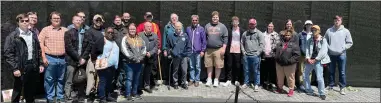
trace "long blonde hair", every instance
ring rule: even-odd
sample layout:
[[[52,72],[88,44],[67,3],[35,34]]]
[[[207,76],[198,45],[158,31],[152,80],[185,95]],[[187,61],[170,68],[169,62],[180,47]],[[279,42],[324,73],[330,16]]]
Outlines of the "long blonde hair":
[[[140,37],[139,35],[135,34],[134,37],[131,37],[129,33],[130,32],[128,32],[126,36],[126,38],[127,42],[130,46],[136,48],[134,47],[139,47],[143,46],[143,41]],[[130,27],[134,27],[136,29],[135,25],[131,25],[130,23],[128,30],[129,31],[130,29]]]

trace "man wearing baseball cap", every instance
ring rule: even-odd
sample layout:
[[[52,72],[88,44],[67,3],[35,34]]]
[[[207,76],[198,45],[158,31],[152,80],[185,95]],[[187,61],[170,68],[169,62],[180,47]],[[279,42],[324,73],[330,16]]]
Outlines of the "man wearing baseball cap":
[[[300,91],[304,91],[304,82],[303,75],[305,68],[305,57],[306,45],[307,40],[309,40],[312,36],[311,28],[313,24],[311,20],[306,20],[304,24],[304,26],[303,31],[299,33],[299,39],[300,43],[299,43],[301,54],[300,59],[299,57],[298,69],[296,73],[296,85]],[[309,79],[311,76],[312,75],[309,75]]]
[[[340,94],[345,95],[346,77],[346,73],[345,73],[347,57],[346,54],[346,50],[350,48],[353,44],[352,38],[350,33],[348,29],[345,28],[342,24],[342,17],[337,15],[333,17],[334,21],[334,26],[333,26],[326,31],[325,36],[328,42],[328,54],[330,58],[331,61],[329,69],[330,76],[329,77],[329,90],[333,90],[332,89],[335,84],[335,74],[336,66],[338,65],[339,74],[339,78]]]
[[[93,24],[90,28],[90,29],[85,32],[84,38],[86,38],[89,40],[83,41],[83,47],[85,47],[83,55],[85,56],[84,59],[88,61],[86,68],[87,83],[86,92],[87,97],[90,97],[87,99],[94,100],[95,97],[88,96],[90,95],[90,92],[93,87],[94,87],[95,81],[95,72],[94,65],[90,58],[90,54],[93,46],[95,42],[99,40],[103,40],[103,37],[104,29],[103,25],[105,21],[102,15],[98,14],[95,14],[92,20]],[[94,58],[93,56],[92,58]]]
[[[261,31],[256,28],[257,24],[257,23],[256,19],[252,18],[249,19],[249,24],[248,26],[249,30],[244,32],[242,35],[241,40],[241,50],[243,54],[244,62],[244,85],[241,87],[246,88],[251,85],[250,84],[249,79],[250,81],[250,74],[253,74],[252,78],[254,81],[254,91],[257,92],[258,92],[260,83],[260,62],[261,60],[260,55],[263,50],[264,46],[264,37]]]

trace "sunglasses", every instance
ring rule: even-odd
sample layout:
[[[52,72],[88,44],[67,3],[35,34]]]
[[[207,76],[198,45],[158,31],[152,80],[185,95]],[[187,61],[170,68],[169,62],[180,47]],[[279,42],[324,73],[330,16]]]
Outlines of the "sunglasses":
[[[21,23],[25,22],[29,22],[29,20],[20,20]]]
[[[194,21],[199,21],[197,20],[191,20]]]
[[[86,16],[80,16],[78,17],[85,18],[86,18]]]

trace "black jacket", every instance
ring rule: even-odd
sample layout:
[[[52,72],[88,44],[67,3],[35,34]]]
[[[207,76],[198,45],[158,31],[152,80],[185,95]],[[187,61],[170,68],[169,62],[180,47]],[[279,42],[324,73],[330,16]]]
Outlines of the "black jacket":
[[[6,38],[6,40],[4,46],[4,57],[6,62],[9,66],[12,71],[20,70],[21,74],[22,73],[25,71],[24,69],[26,65],[26,62],[28,58],[28,50],[27,45],[25,41],[21,36],[20,38],[20,32],[18,28],[16,28],[16,30],[10,33]],[[43,64],[41,57],[41,53],[40,44],[37,36],[33,31],[32,33],[33,53],[32,58],[34,69],[38,71],[39,70],[38,67]]]
[[[282,66],[286,66],[294,64],[298,62],[298,58],[299,58],[301,54],[300,55],[300,50],[298,42],[300,40],[296,39],[290,39],[289,43],[288,41],[288,46],[284,51],[283,49],[285,42],[283,38],[279,41],[281,42],[277,44],[276,48],[275,57],[275,61]],[[292,35],[295,36],[297,35]],[[294,38],[293,36],[292,38]]]
[[[229,28],[228,29],[228,33],[229,31],[228,36],[228,40],[225,53],[226,54],[230,53],[231,44],[232,40],[232,29],[234,28],[231,27]],[[241,41],[242,34],[246,31],[243,29],[241,28],[243,27],[239,27],[240,35],[240,39]]]
[[[156,54],[157,54],[158,49],[158,45],[159,41],[157,34],[156,34],[152,32],[151,33],[150,35],[146,35],[144,31],[142,32],[140,32],[139,35],[144,41],[146,46],[146,51],[150,53],[151,57]]]
[[[114,23],[112,26],[113,27],[116,38],[115,40],[119,48],[120,48],[120,45],[123,37],[126,36],[127,30],[123,25],[119,26],[116,26]]]
[[[65,46],[65,50],[66,54],[65,58],[67,62],[71,65],[77,66],[79,63],[80,59],[88,57],[88,53],[87,55],[84,54],[86,47],[84,45],[84,41],[89,38],[84,38],[84,35],[86,34],[81,34],[83,35],[81,55],[79,55],[78,50],[79,40],[78,35],[78,30],[74,28],[71,29],[65,32],[64,38]]]
[[[92,25],[89,30],[85,32],[84,38],[87,38],[83,41],[83,45],[81,46],[85,47],[85,50],[83,54],[84,55],[84,59],[88,60],[90,57],[89,55],[93,52],[92,49],[93,51],[93,46],[96,45],[96,42],[101,40],[104,41],[104,35],[103,37],[104,28],[102,27],[99,29],[94,28],[94,26]],[[102,48],[96,48],[102,50],[103,50],[103,46],[104,45],[100,46]],[[103,54],[101,53],[104,51],[100,51],[100,53],[99,52],[98,50],[98,53],[96,54]],[[96,57],[93,59],[96,60]]]

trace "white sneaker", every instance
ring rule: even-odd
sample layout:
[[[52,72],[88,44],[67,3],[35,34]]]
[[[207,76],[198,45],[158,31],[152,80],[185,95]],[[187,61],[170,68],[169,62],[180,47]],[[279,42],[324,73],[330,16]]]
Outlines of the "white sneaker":
[[[214,87],[218,87],[219,85],[219,80],[218,79],[214,79],[214,84],[213,85]]]
[[[254,88],[254,92],[258,92],[259,90],[259,89],[258,85],[255,85]]]
[[[241,88],[245,89],[249,87],[245,84],[244,85],[243,84]]]
[[[222,85],[225,87],[227,87],[231,85],[231,81],[229,80],[224,84]]]
[[[210,87],[212,84],[212,79],[210,78],[208,78],[206,84],[204,84],[208,87]]]
[[[345,92],[345,88],[341,88],[343,89],[340,89],[340,93],[341,95],[345,95],[346,93]]]
[[[234,85],[236,86],[240,86],[240,83],[237,81],[236,80]]]

